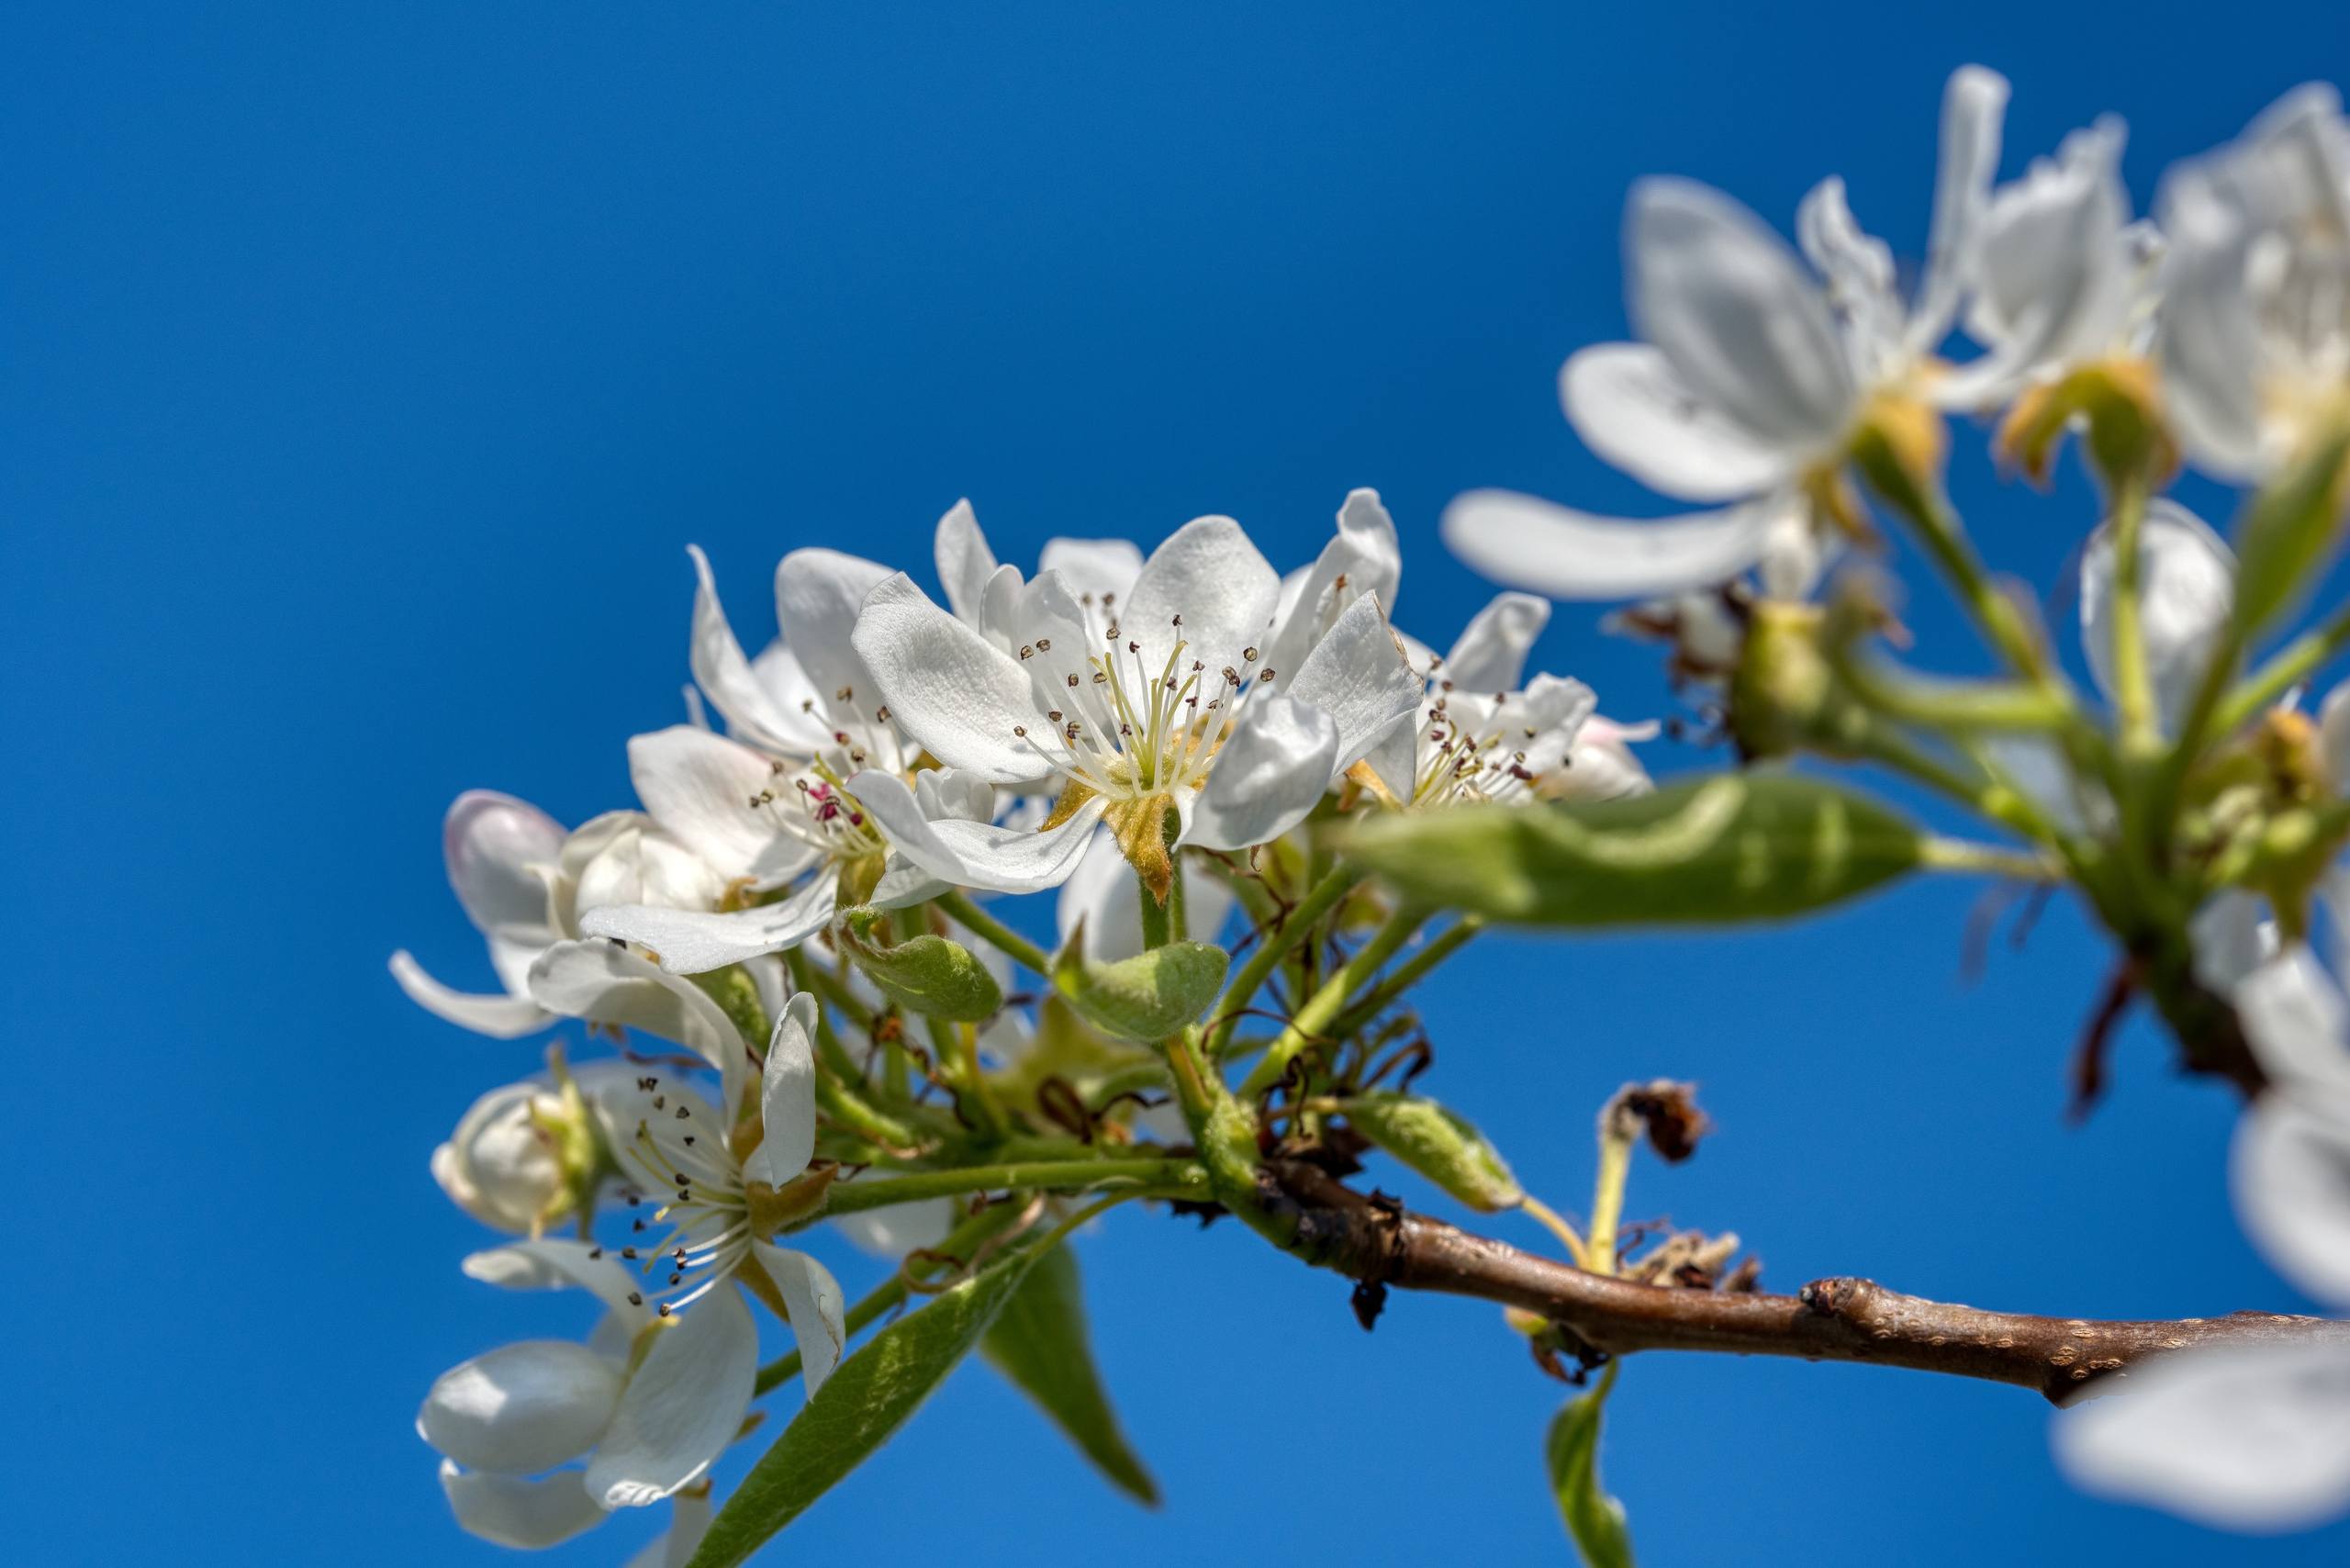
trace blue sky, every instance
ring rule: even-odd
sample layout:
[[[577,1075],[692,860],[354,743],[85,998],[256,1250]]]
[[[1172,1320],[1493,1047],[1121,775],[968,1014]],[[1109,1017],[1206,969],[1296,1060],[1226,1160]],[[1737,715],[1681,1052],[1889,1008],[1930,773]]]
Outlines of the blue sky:
[[[410,1417],[435,1372],[489,1343],[585,1327],[570,1305],[498,1296],[455,1271],[480,1235],[434,1191],[424,1158],[474,1093],[531,1070],[537,1047],[467,1037],[408,1007],[383,971],[399,945],[459,982],[488,972],[439,871],[437,819],[464,787],[507,789],[573,823],[627,799],[623,738],[677,718],[693,541],[709,549],[745,636],[765,636],[774,558],[820,542],[926,570],[930,524],[966,494],[1008,560],[1059,532],[1156,535],[1201,512],[1237,515],[1284,567],[1310,556],[1348,487],[1378,486],[1406,535],[1402,623],[1440,644],[1488,591],[1436,544],[1436,514],[1462,487],[1510,484],[1601,508],[1660,507],[1577,446],[1550,392],[1566,352],[1623,330],[1617,216],[1628,181],[1668,170],[1722,184],[1783,227],[1809,183],[1842,172],[1863,219],[1913,259],[1922,244],[1941,78],[1971,59],[2012,75],[2009,170],[2104,109],[2131,120],[2128,174],[2142,203],[2164,162],[2221,139],[2344,40],[2331,6],[2135,8],[2042,1],[1958,8],[1310,5],[630,7],[511,5],[15,6],[0,28],[0,648],[16,990],[22,1284],[10,1305],[14,1538],[41,1562],[490,1562],[447,1518]],[[1990,1306],[2154,1316],[2300,1305],[2238,1237],[2220,1180],[2232,1107],[2133,1025],[2096,1121],[2063,1126],[2064,1067],[2106,958],[2067,905],[1970,987],[1958,973],[1971,886],[1915,887],[1807,927],[1725,939],[1489,940],[1429,1000],[1438,1094],[1481,1120],[1537,1193],[1581,1207],[1593,1109],[1628,1077],[1695,1077],[1722,1131],[1688,1167],[1639,1170],[1628,1210],[1741,1233],[1779,1287],[1846,1271]],[[1482,1305],[1402,1297],[1365,1337],[1344,1290],[1239,1235],[1127,1211],[1083,1244],[1100,1357],[1169,1502],[1148,1516],[1113,1497],[989,1372],[968,1368],[896,1444],[795,1528],[776,1558],[1035,1562],[1111,1550],[1139,1562],[1338,1551],[1353,1564],[1568,1560],[1540,1476],[1541,1428],[1561,1395]],[[2253,1545],[2070,1493],[2045,1462],[2045,1410],[2021,1393],[1868,1369],[1643,1357],[1625,1368],[1604,1459],[1646,1560],[2340,1562],[2350,1529]],[[1998,486],[1966,437],[1953,483],[1996,557],[2052,594],[2091,513],[2077,473],[2044,498]],[[1563,610],[1540,651],[1628,718],[1667,711],[1654,660]],[[549,1560],[619,1563],[655,1520],[626,1518]],[[1977,657],[1926,592],[1912,615],[1928,657]],[[1660,772],[1707,759],[1660,745]]]

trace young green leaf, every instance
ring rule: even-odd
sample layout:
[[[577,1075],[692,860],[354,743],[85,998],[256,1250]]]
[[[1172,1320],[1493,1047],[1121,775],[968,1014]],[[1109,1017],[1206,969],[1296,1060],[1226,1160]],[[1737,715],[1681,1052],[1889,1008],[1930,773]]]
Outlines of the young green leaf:
[[[688,1568],[730,1568],[742,1562],[886,1442],[979,1340],[1038,1260],[1035,1248],[1015,1249],[980,1272],[935,1296],[927,1305],[884,1329],[840,1364],[768,1449],[719,1513]]]
[[[908,1011],[949,1022],[979,1023],[992,1016],[1002,1006],[1002,988],[968,948],[935,934],[920,935],[891,946],[885,942],[884,914],[868,907],[846,910],[834,925],[835,935],[852,960],[887,996]]]
[[[1373,817],[1341,837],[1341,847],[1409,896],[1518,924],[1572,927],[1736,924],[1791,918],[1852,899],[1919,867],[1926,836],[1881,803],[1826,782],[1771,768],[1683,781],[1640,797],[1539,807],[1478,806]]]
[[[1157,1484],[1127,1442],[1103,1389],[1091,1350],[1078,1265],[1069,1247],[1061,1244],[1038,1261],[981,1339],[981,1353],[1046,1415],[1111,1483],[1148,1507],[1160,1501]]]
[[[1622,1506],[1604,1491],[1597,1473],[1597,1449],[1605,1403],[1615,1383],[1621,1362],[1609,1363],[1590,1390],[1570,1401],[1554,1418],[1548,1433],[1547,1456],[1551,1486],[1565,1524],[1587,1568],[1633,1568],[1633,1557]]]
[[[1398,1160],[1474,1210],[1488,1213],[1516,1207],[1526,1196],[1500,1155],[1473,1126],[1432,1100],[1406,1093],[1378,1092],[1347,1099],[1342,1108],[1350,1126]]]
[[[1151,1043],[1164,1039],[1197,1018],[1222,989],[1230,958],[1223,948],[1189,941],[1176,941],[1122,960],[1099,964],[1083,958],[1084,928],[1081,922],[1055,958],[1051,979],[1057,991],[1095,1028],[1118,1040]]]

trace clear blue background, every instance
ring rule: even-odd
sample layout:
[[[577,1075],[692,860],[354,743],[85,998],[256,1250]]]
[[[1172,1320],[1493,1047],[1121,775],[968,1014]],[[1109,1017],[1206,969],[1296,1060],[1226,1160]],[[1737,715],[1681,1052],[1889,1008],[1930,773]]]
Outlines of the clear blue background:
[[[459,983],[488,972],[441,878],[437,819],[461,788],[510,790],[572,822],[627,800],[622,738],[677,718],[690,580],[683,545],[709,548],[746,637],[765,636],[773,559],[820,542],[926,569],[932,521],[965,494],[1012,561],[1056,532],[1158,534],[1203,511],[1238,515],[1282,566],[1308,558],[1347,487],[1380,487],[1406,532],[1402,622],[1440,644],[1488,590],[1437,546],[1437,512],[1461,487],[1508,483],[1606,508],[1655,505],[1574,442],[1550,389],[1569,349],[1622,330],[1617,215],[1629,179],[1669,169],[1725,185],[1784,227],[1809,182],[1841,171],[1863,218],[1913,259],[1922,244],[1941,79],[1972,59],[2015,78],[2009,171],[2101,109],[2128,116],[2134,191],[2341,50],[2337,6],[1980,4],[1945,17],[1880,6],[10,6],[0,47],[0,618],[18,1263],[7,1314],[9,1534],[27,1562],[489,1562],[448,1520],[410,1416],[435,1372],[498,1339],[580,1327],[565,1303],[487,1292],[453,1266],[482,1238],[431,1185],[424,1158],[473,1093],[533,1068],[538,1047],[471,1038],[408,1006],[382,967],[401,944]],[[1627,1077],[1695,1077],[1723,1129],[1689,1167],[1639,1170],[1630,1211],[1740,1232],[1782,1289],[1837,1271],[1988,1305],[2114,1316],[2300,1305],[2239,1238],[2221,1186],[2229,1099],[2174,1076],[2151,1030],[2124,1033],[2111,1099],[2085,1130],[2061,1125],[2065,1063],[2106,960],[2065,905],[1971,988],[1959,974],[1972,886],[1917,887],[1804,929],[1723,940],[1488,941],[1430,1002],[1441,1094],[1481,1117],[1535,1190],[1580,1209],[1594,1107]],[[776,1561],[1342,1560],[1355,1564],[1566,1561],[1539,1454],[1561,1394],[1483,1305],[1400,1297],[1371,1337],[1353,1326],[1344,1291],[1239,1235],[1126,1212],[1085,1245],[1102,1361],[1169,1500],[1151,1515],[1113,1498],[988,1372],[968,1368],[893,1446],[795,1528]],[[1627,1366],[1605,1456],[1648,1562],[2341,1562],[2350,1530],[2249,1544],[2073,1494],[2045,1462],[2046,1409],[2020,1392],[1867,1369],[1644,1357]],[[2091,506],[2076,473],[2047,501],[1998,487],[1966,440],[1953,481],[1996,554],[2052,596]],[[1627,718],[1668,711],[1653,658],[1562,610],[1540,650]],[[619,1520],[554,1560],[618,1563],[658,1512]],[[1977,656],[1930,595],[1913,615],[1930,657]]]

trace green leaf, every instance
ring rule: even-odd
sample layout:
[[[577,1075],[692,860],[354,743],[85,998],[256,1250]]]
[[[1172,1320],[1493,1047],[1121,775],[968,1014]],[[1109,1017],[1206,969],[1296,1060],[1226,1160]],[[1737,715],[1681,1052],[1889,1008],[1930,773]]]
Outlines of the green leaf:
[[[1081,921],[1055,959],[1051,980],[1056,989],[1087,1022],[1113,1039],[1149,1043],[1165,1039],[1196,1019],[1221,991],[1230,958],[1223,948],[1181,940],[1113,963],[1095,963],[1083,958],[1084,924]]]
[[[1773,768],[1681,781],[1639,798],[1537,806],[1470,806],[1371,818],[1342,838],[1342,847],[1409,896],[1517,924],[1572,927],[1728,924],[1791,918],[1858,897],[1919,867],[1926,836],[1882,804],[1836,786]]]
[[[1381,1148],[1477,1212],[1492,1213],[1518,1206],[1526,1196],[1502,1157],[1472,1125],[1431,1099],[1400,1092],[1379,1092],[1347,1099],[1342,1108],[1349,1125]]]
[[[1609,1363],[1591,1390],[1571,1400],[1553,1419],[1548,1434],[1547,1457],[1551,1487],[1566,1526],[1587,1568],[1632,1568],[1634,1561],[1622,1506],[1604,1491],[1597,1473],[1597,1451],[1604,1406],[1620,1371],[1620,1362]]]
[[[986,1359],[1031,1398],[1111,1483],[1148,1507],[1160,1501],[1157,1484],[1130,1448],[1104,1393],[1091,1350],[1078,1265],[1069,1249],[1062,1244],[1038,1261],[984,1336],[980,1349]]]
[[[744,1561],[889,1439],[970,1350],[1018,1291],[1038,1257],[1034,1247],[1016,1250],[884,1329],[842,1363],[790,1422],[721,1509],[688,1568],[729,1568]]]
[[[918,935],[895,945],[886,945],[883,913],[865,906],[845,911],[834,925],[835,935],[854,963],[891,1000],[909,1012],[951,1022],[979,1023],[992,1016],[1002,1006],[1002,993],[996,980],[967,947],[935,934]]]
[[[2326,442],[2257,496],[2238,527],[2238,562],[2234,607],[2236,622],[2247,638],[2295,602],[2323,576],[2326,556],[2340,537],[2346,464],[2350,464],[2350,434]]]

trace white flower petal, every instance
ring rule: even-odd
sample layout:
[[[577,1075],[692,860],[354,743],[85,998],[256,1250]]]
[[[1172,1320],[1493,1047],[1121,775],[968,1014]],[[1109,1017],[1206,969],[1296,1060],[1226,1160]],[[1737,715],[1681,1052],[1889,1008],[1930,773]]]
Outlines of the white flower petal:
[[[2159,208],[2161,229],[2169,244],[2162,273],[2163,297],[2155,332],[2165,408],[2188,454],[2199,467],[2224,480],[2256,478],[2265,466],[2262,403],[2255,375],[2259,328],[2246,285],[2248,230],[2242,215],[2206,167],[2175,169],[2165,182]]]
[[[2010,93],[2008,82],[1997,73],[1970,64],[1955,71],[1946,84],[1940,131],[1939,163],[1924,277],[1911,323],[1908,344],[1915,351],[1930,350],[1947,334],[1964,289],[1976,236],[1999,158],[2004,111]]]
[[[2336,794],[2350,795],[2350,680],[2333,687],[2319,708],[2320,740],[2331,783]]]
[[[1321,800],[1339,765],[1340,733],[1334,716],[1298,695],[1279,694],[1249,702],[1220,751],[1193,807],[1182,842],[1209,849],[1241,850],[1270,841],[1304,819]]]
[[[1619,599],[1662,596],[1716,587],[1753,566],[1772,536],[1774,508],[1761,505],[1650,521],[1599,518],[1516,492],[1486,489],[1468,492],[1455,499],[1444,513],[1440,531],[1448,546],[1475,571],[1561,599]]]
[[[1608,343],[1584,348],[1567,360],[1560,375],[1560,395],[1566,415],[1583,440],[1596,454],[1662,494],[1697,502],[1732,499],[1772,487],[1789,476],[1787,453],[1761,441],[1691,392],[1661,350],[1647,344]]]
[[[1099,604],[1106,594],[1123,602],[1129,595],[1145,562],[1141,549],[1129,540],[1054,537],[1046,542],[1038,560],[1039,570],[1056,572],[1065,579],[1071,590],[1081,597],[1089,595]]]
[[[1331,623],[1354,599],[1371,594],[1391,606],[1400,579],[1400,545],[1393,521],[1374,489],[1358,488],[1348,494],[1337,516],[1337,530],[1310,567],[1281,580],[1272,626],[1262,644],[1262,667],[1272,673],[1271,689],[1284,689]]]
[[[2304,1104],[2288,1091],[2264,1094],[2247,1111],[2239,1125],[2232,1159],[2237,1209],[2245,1228],[2272,1264],[2304,1292],[2339,1306],[2350,1306],[2350,1101],[2339,1096],[2311,1096],[2318,1104],[2331,1103],[2333,1114]]]
[[[1797,210],[1797,237],[1803,253],[1827,279],[1830,299],[1847,320],[1847,328],[1874,357],[1900,340],[1908,329],[1895,285],[1895,268],[1889,246],[1862,230],[1850,208],[1842,178],[1830,175],[1807,194]]]
[[[2248,976],[2236,989],[2233,999],[2256,1058],[2270,1078],[2280,1084],[2350,1093],[2350,1011],[2340,990],[2306,946],[2296,946],[2285,949]]]
[[[910,862],[955,886],[1006,892],[1030,892],[1058,886],[1070,875],[1104,806],[1099,799],[1088,801],[1069,822],[1048,832],[964,821],[928,821],[912,791],[895,776],[868,771],[852,778],[847,785],[889,837],[895,850]]]
[[[1689,391],[1754,442],[1796,460],[1822,454],[1842,441],[1858,395],[1823,294],[1783,241],[1740,205],[1715,190],[1683,179],[1649,178],[1635,185],[1628,218],[1633,314],[1643,337],[1662,351]]]
[[[828,710],[840,717],[870,720],[885,700],[877,691],[874,673],[853,644],[850,636],[867,595],[892,573],[878,564],[828,549],[804,548],[787,554],[777,566],[776,589],[779,626]]]
[[[1982,218],[1973,268],[1975,289],[1967,312],[1967,330],[1992,351],[1984,358],[1964,367],[1939,391],[1947,404],[1974,407],[2003,398],[2034,373],[2055,370],[2114,348],[2126,323],[2135,266],[2118,165],[2125,132],[2118,120],[2107,120],[2068,138],[2054,160],[2036,160],[2023,178],[1999,189]]]
[[[648,959],[603,939],[556,944],[532,970],[532,993],[544,1006],[565,1015],[640,1030],[685,1045],[720,1070],[725,1084],[723,1098],[729,1106],[738,1103],[737,1089],[747,1071],[747,1053],[738,1030],[714,1001],[688,980],[666,974]]]
[[[688,546],[698,578],[692,621],[689,662],[695,680],[728,724],[730,734],[744,741],[786,754],[822,746],[829,738],[829,727],[778,700],[778,693],[758,676],[733,633],[718,595],[709,560],[698,545]]]
[[[2194,950],[2194,973],[2198,981],[2221,997],[2232,996],[2240,983],[2276,954],[2275,926],[2264,917],[2265,905],[2255,895],[2230,889],[2213,897],[2193,916],[2189,926]]]
[[[510,796],[488,790],[470,790],[457,797],[444,819],[443,847],[449,879],[471,922],[486,935],[504,931],[548,939],[549,904],[548,883],[561,854],[565,831],[543,812]]]
[[[724,913],[638,905],[610,906],[591,911],[580,922],[584,934],[636,943],[654,951],[663,970],[678,975],[699,974],[794,947],[830,924],[836,908],[837,873],[828,868],[780,902]]]
[[[2154,1506],[2210,1525],[2240,1530],[2285,1530],[2314,1525],[2350,1506],[2350,1352],[2337,1345],[2279,1345],[2199,1350],[2165,1357],[2131,1372],[2116,1392],[2056,1416],[2053,1438],[2059,1462],[2078,1484],[2101,1494]]]
[[[812,1397],[837,1365],[845,1348],[845,1299],[841,1287],[821,1262],[807,1254],[756,1240],[754,1254],[784,1299],[789,1323],[802,1358],[801,1378],[807,1395]]]
[[[1521,680],[1526,658],[1550,617],[1548,599],[1517,591],[1498,594],[1471,620],[1444,658],[1436,675],[1454,689],[1473,692],[1499,692],[1516,688]]]
[[[1013,734],[1015,726],[1036,727],[1043,722],[1032,699],[1029,677],[1015,658],[995,647],[977,632],[937,608],[902,573],[885,581],[867,598],[853,635],[856,649],[871,668],[896,722],[912,738],[944,762],[1001,784],[1031,784],[1050,773],[1033,745]]]
[[[584,1454],[602,1438],[622,1394],[622,1368],[577,1343],[560,1340],[531,1340],[506,1345],[464,1361],[436,1378],[416,1418],[418,1433],[444,1456],[469,1469],[520,1475],[544,1471]]]
[[[532,1290],[580,1287],[588,1290],[609,1309],[610,1316],[631,1332],[650,1318],[652,1313],[635,1296],[640,1295],[641,1278],[601,1248],[587,1241],[541,1237],[478,1251],[464,1259],[461,1267],[466,1277],[508,1289]]]
[[[724,1285],[711,1292],[655,1335],[643,1362],[631,1376],[608,1430],[588,1467],[586,1484],[589,1495],[610,1508],[648,1506],[698,1479],[734,1437],[751,1399],[758,1360],[757,1330],[737,1290]]]
[[[780,1188],[804,1172],[813,1154],[816,1126],[814,1044],[817,1008],[813,995],[804,991],[794,995],[776,1020],[763,1069],[761,1092],[762,1140],[745,1162],[746,1173],[753,1179]]]
[[[1119,603],[1117,617],[1124,640],[1139,642],[1142,667],[1153,678],[1166,665],[1175,642],[1182,639],[1211,671],[1238,661],[1242,648],[1256,644],[1268,626],[1279,600],[1280,577],[1234,520],[1213,516],[1192,520],[1165,540],[1146,563],[1129,596]]]
[[[1630,742],[1652,738],[1659,729],[1654,722],[1628,727],[1595,714],[1583,723],[1568,753],[1564,767],[1542,780],[1539,790],[1545,799],[1583,801],[1619,799],[1651,792],[1654,786],[1643,766],[1630,749]]]
[[[936,523],[933,558],[951,611],[966,623],[979,624],[989,579],[996,573],[999,565],[977,521],[968,499],[959,499]]]
[[[455,1462],[444,1459],[440,1467],[440,1481],[459,1526],[472,1536],[514,1550],[541,1550],[559,1544],[604,1521],[608,1513],[588,1496],[578,1470],[565,1470],[537,1479],[461,1470]]]
[[[1331,773],[1343,771],[1412,717],[1426,694],[1426,683],[1388,626],[1380,602],[1367,595],[1352,603],[1315,647],[1284,692],[1328,715],[1336,726],[1337,745]]]
[[[2202,520],[2165,498],[2149,503],[2141,532],[2140,598],[2143,640],[2158,713],[2165,730],[2174,732],[2232,615],[2235,557]],[[2080,568],[2080,615],[2084,651],[2098,686],[2110,699],[2114,693],[2114,634],[2111,620],[2114,556],[2112,525],[2108,521],[2092,534]]]
[[[393,977],[410,1000],[442,1020],[495,1038],[517,1038],[547,1027],[554,1019],[528,997],[457,992],[431,978],[407,951],[393,953],[388,964]]]
[[[684,724],[630,738],[628,751],[632,780],[643,805],[660,825],[726,879],[750,878],[767,885],[789,878],[805,868],[816,852],[777,826],[767,809],[752,802],[776,783],[772,760],[739,743]]]

